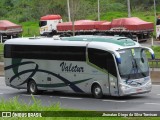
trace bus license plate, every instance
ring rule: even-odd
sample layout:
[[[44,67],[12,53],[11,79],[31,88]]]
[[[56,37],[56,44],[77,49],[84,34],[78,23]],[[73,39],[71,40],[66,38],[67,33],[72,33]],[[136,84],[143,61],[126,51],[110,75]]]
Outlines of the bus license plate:
[[[142,89],[138,89],[135,91],[140,92],[142,91]]]

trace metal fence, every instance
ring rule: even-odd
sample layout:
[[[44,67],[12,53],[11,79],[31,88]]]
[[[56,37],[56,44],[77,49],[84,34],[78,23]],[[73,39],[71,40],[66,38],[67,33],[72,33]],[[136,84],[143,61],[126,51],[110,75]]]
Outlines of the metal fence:
[[[151,60],[153,59],[148,59],[149,65],[152,71],[156,70],[154,69],[160,70],[160,59],[155,59]]]
[[[0,62],[3,62],[4,60],[4,56],[1,52],[0,54]]]

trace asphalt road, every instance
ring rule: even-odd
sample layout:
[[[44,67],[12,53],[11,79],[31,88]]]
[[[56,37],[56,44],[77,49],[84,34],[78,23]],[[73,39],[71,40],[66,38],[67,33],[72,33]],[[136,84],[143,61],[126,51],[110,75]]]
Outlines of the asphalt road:
[[[105,96],[103,99],[98,99],[92,98],[92,96],[91,95],[73,94],[64,93],[56,92],[44,92],[43,94],[39,95],[34,95],[34,96],[37,100],[41,100],[42,104],[46,106],[48,106],[54,103],[59,103],[62,108],[71,108],[81,110],[86,110],[105,111],[160,111],[160,85],[153,85],[152,92],[144,94],[131,96],[118,98],[116,97]],[[20,101],[23,101],[29,104],[31,104],[33,103],[32,96],[29,94],[27,94],[26,90],[19,90],[9,87],[5,85],[4,77],[0,77],[0,99],[3,98],[6,100],[13,99],[11,98],[18,97],[19,102]]]
[[[158,40],[151,41],[153,40],[151,39],[146,40],[148,41],[138,42],[143,46],[149,47],[154,46],[160,46],[160,41]]]

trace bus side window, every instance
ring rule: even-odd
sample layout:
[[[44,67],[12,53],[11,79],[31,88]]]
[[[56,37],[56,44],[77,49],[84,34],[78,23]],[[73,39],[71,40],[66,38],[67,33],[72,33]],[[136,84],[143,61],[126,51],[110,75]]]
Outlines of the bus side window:
[[[4,45],[4,57],[7,58],[11,58],[12,56],[11,51],[10,53],[11,49],[11,46],[9,45]]]
[[[107,51],[95,49],[93,48],[89,48],[88,50],[88,54],[89,62],[93,64],[102,69],[104,69],[110,73],[111,74],[115,76],[116,78],[117,76],[117,75],[115,63],[114,59],[111,53],[107,52]]]
[[[35,59],[52,60],[59,60],[76,61],[86,61],[85,51],[86,49],[85,47],[81,47],[67,46],[44,46],[38,45],[40,46],[32,45],[5,45],[4,48],[4,57],[7,58],[16,58]]]

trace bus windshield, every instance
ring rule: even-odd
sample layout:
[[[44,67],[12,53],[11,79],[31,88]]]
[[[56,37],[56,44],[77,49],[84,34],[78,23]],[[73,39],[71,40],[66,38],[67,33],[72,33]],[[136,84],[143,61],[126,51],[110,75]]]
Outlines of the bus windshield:
[[[121,64],[118,65],[121,78],[124,79],[128,80],[131,79],[136,79],[143,78],[149,76],[149,70],[148,61],[146,57],[145,50],[142,48],[130,48],[132,49],[127,49],[119,50],[118,52],[120,53],[121,59]]]

